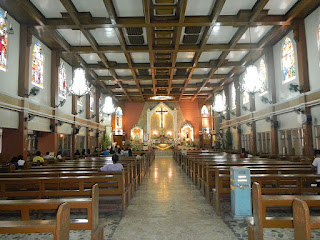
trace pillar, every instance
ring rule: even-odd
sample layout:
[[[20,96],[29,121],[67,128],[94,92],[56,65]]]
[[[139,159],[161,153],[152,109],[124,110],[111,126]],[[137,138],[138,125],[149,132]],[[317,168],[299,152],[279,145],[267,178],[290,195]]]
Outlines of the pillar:
[[[255,121],[251,121],[251,137],[250,135],[251,139],[251,149],[252,155],[256,155],[257,151],[256,142],[256,125]]]
[[[229,94],[230,96],[229,91],[230,93],[229,89],[229,85],[228,85],[224,87],[224,90],[226,98],[226,111],[225,118],[226,120],[230,120],[230,98]]]

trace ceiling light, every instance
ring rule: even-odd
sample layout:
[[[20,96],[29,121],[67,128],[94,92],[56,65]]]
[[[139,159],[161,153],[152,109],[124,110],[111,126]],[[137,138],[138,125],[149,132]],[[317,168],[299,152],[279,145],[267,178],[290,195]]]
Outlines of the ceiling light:
[[[115,108],[113,104],[112,99],[110,96],[107,96],[105,99],[104,108],[103,106],[102,112],[108,115],[111,115],[115,110]]]
[[[218,113],[221,113],[225,111],[226,110],[226,106],[224,102],[222,94],[217,94],[215,97],[213,105],[213,110]]]
[[[71,94],[76,96],[80,98],[81,97],[90,93],[91,89],[91,86],[89,85],[85,76],[85,71],[81,68],[77,68],[74,72],[74,77],[72,83],[68,88],[68,90]]]
[[[154,96],[149,98],[152,100],[155,100],[162,101],[174,99],[173,98],[172,96]]]

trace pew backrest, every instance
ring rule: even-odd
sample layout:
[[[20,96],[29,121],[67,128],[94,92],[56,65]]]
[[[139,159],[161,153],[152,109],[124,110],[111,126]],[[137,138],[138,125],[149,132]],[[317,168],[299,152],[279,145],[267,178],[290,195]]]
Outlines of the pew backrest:
[[[310,240],[311,238],[311,234],[310,217],[309,208],[306,202],[299,199],[295,199],[293,202],[293,218],[294,232],[295,240]]]

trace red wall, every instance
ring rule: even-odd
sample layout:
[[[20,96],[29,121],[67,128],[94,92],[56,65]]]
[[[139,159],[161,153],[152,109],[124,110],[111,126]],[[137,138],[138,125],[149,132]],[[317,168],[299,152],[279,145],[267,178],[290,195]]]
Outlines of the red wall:
[[[194,132],[195,138],[199,138],[199,133],[201,121],[200,115],[200,111],[198,103],[196,100],[192,102],[179,102],[179,104],[185,120],[186,121],[190,122],[191,124],[194,128]]]
[[[2,159],[3,163],[6,163],[10,161],[12,157],[16,157],[19,155],[23,155],[23,139],[22,132],[16,129],[11,129],[5,128],[3,129],[2,146]]]
[[[38,138],[38,149],[41,153],[41,155],[45,155],[47,151],[48,152],[55,152],[56,154],[57,148],[57,134],[55,133],[51,133],[41,132]]]
[[[126,137],[128,140],[131,136],[131,130],[135,124],[136,125],[138,123],[140,116],[144,107],[144,103],[134,102],[127,102],[126,104],[125,102],[124,113],[124,123],[123,121],[124,126],[124,130],[126,133]]]

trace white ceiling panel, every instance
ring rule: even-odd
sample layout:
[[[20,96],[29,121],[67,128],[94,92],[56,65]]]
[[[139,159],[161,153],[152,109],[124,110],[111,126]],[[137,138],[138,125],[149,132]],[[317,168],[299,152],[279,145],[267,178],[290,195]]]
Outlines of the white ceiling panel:
[[[87,54],[80,54],[80,55],[84,60],[87,64],[95,64],[99,61],[101,61],[101,60],[97,54],[95,53],[89,53]]]
[[[61,29],[60,29],[57,30],[68,43],[73,46],[90,46],[90,44],[86,38],[80,31],[80,30]]]
[[[148,63],[150,62],[149,53],[139,52],[134,52],[136,53],[131,53],[132,59],[134,63]]]
[[[280,0],[282,1],[276,0],[269,0],[269,1],[264,8],[269,10],[268,14],[273,15],[285,15],[292,7],[298,0]]]
[[[224,68],[218,68],[218,70],[214,73],[219,74],[227,74],[233,69],[231,67],[228,67]]]
[[[207,42],[207,44],[228,44],[238,29],[239,28],[237,28],[230,26],[215,26],[212,31],[210,36]]]
[[[99,45],[120,45],[120,43],[115,32],[113,28],[97,28],[99,29],[91,30],[90,31],[91,35],[92,34]]]
[[[194,52],[178,52],[177,57],[177,62],[192,62],[192,61],[194,57]]]
[[[210,15],[211,12],[213,8],[214,4],[216,0],[189,0],[187,3],[186,11],[185,14],[186,16],[201,15]]]
[[[223,52],[219,51],[212,51],[210,52],[202,52],[202,53],[199,59],[199,62],[209,62],[211,60],[217,60],[221,54]]]
[[[125,57],[124,53],[105,53],[106,56],[109,61],[116,61],[118,63],[127,63],[126,57]]]
[[[193,73],[193,75],[199,75],[208,74],[210,70],[210,68],[196,68]]]
[[[144,16],[143,4],[143,1],[139,0],[131,0],[127,1],[121,0],[115,0],[113,1],[115,8],[116,12],[118,17],[131,17],[135,16],[136,17],[140,17]]]
[[[118,76],[132,76],[131,71],[128,69],[117,69],[115,70]]]
[[[132,93],[139,92],[139,90],[137,89],[127,89],[127,91]]]
[[[250,27],[251,37],[251,43],[256,43],[260,41],[269,31],[272,27],[273,26],[258,26],[256,27]],[[250,43],[250,39],[249,28],[241,38],[238,43]]]
[[[110,72],[108,72],[110,71],[106,69],[104,70],[100,69],[102,70],[94,70],[95,73],[99,76],[111,76]],[[110,82],[109,85],[111,85]]]
[[[239,61],[249,52],[247,51],[231,51],[226,58],[227,59],[230,61]]]
[[[256,0],[226,0],[226,1],[223,7],[220,15],[236,15],[239,11],[240,10],[251,10],[256,2]]]
[[[80,0],[72,0],[73,3],[79,12],[90,12],[93,17],[109,17],[105,6],[101,0],[92,0],[88,1]]]
[[[218,79],[211,79],[210,78],[209,83],[214,83],[215,84],[220,82],[222,80]]]
[[[59,0],[30,0],[46,18],[59,18],[63,17],[61,15],[62,12],[67,12]]]

